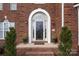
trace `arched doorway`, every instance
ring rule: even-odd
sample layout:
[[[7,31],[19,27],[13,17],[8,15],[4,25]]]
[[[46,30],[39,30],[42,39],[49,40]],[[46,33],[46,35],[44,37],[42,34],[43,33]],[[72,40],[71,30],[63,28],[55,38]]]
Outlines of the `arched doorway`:
[[[50,36],[51,28],[50,30],[51,25],[50,21],[50,17],[47,11],[44,10],[40,8],[37,9],[31,12],[30,16],[29,17],[29,23],[28,21],[29,25],[28,28],[29,26],[29,43],[32,43],[32,41],[42,40],[43,41],[47,41],[49,44],[51,41],[51,34]]]

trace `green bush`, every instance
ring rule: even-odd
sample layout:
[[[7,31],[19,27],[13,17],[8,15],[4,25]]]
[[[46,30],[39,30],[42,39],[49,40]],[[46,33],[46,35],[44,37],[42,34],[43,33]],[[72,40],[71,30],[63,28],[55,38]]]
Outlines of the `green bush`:
[[[5,53],[3,53],[7,56],[12,56],[16,55],[16,47],[15,43],[16,37],[16,32],[14,28],[12,27],[11,26],[10,31],[6,32],[5,43]]]
[[[72,34],[70,30],[69,31],[68,27],[63,27],[60,35],[60,46],[59,44],[60,55],[62,55],[66,56],[70,55],[71,50],[72,46]]]

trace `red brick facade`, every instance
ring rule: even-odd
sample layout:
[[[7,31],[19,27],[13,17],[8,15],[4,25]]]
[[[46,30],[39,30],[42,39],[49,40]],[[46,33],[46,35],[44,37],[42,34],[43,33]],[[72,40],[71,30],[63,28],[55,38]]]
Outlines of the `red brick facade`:
[[[28,35],[28,21],[30,13],[34,10],[38,8],[41,8],[46,10],[49,14],[51,18],[51,29],[54,28],[55,28],[55,33],[52,34],[55,35],[59,40],[59,35],[61,27],[61,4],[19,4],[21,3],[17,4],[17,10],[13,11],[10,10],[10,4],[4,4],[4,8],[1,12],[0,10],[0,21],[3,21],[5,15],[8,17],[9,21],[13,21],[17,24],[15,24],[17,35],[16,43],[17,42],[18,43],[22,42],[22,38],[26,35]]]
[[[58,3],[43,4],[39,4],[29,3],[31,4],[25,3],[26,4],[22,3],[23,4],[19,3],[17,5],[17,10],[14,11],[10,10],[10,4],[9,3],[5,3],[2,11],[0,11],[0,21],[3,21],[4,20],[4,16],[7,16],[8,20],[11,21],[15,22],[15,26],[17,34],[16,44],[18,44],[22,42],[22,38],[27,35],[28,37],[28,21],[30,13],[34,10],[38,8],[41,8],[47,11],[49,14],[51,18],[51,36],[53,36],[57,38],[59,42],[59,36],[61,31],[62,23],[62,6],[61,8],[62,4]],[[77,24],[78,26],[77,21],[77,9],[73,7],[73,4],[64,4],[64,25],[69,27],[71,29],[72,33],[72,43],[73,41],[72,47],[73,49],[77,49],[78,43],[78,33],[76,32],[78,32],[77,28],[78,30],[77,26],[78,28]],[[3,44],[5,40],[0,40],[0,45],[4,45]],[[55,30],[53,33],[52,29],[56,29]]]
[[[72,32],[72,41],[73,45],[72,43],[72,48],[76,49],[78,45],[78,29],[77,31],[78,27],[77,28],[78,24],[77,25],[78,21],[77,17],[78,19],[77,13],[78,15],[77,8],[72,7],[75,5],[73,4],[64,4],[64,20],[65,26],[68,26]]]

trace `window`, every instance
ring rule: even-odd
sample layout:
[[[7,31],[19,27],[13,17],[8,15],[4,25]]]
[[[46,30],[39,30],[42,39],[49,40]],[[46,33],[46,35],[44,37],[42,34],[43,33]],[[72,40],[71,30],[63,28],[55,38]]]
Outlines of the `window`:
[[[0,38],[3,38],[3,24],[4,23],[0,22]]]
[[[3,10],[3,5],[4,4],[0,3],[0,10]]]
[[[0,39],[4,39],[5,35],[6,37],[6,32],[9,31],[9,27],[15,27],[15,23],[13,22],[9,22],[8,20],[4,20],[4,22],[0,22]]]
[[[4,23],[4,38],[6,36],[6,32],[9,31],[9,26],[8,22],[4,22],[3,25]]]
[[[17,10],[17,4],[15,3],[11,3],[10,6],[10,10]]]

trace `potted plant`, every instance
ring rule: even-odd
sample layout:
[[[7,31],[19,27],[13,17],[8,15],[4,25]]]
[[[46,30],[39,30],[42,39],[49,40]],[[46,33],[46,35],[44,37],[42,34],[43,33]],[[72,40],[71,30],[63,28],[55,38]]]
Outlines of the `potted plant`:
[[[57,43],[58,41],[56,37],[55,37],[51,39],[52,44],[53,43]]]
[[[0,54],[1,56],[4,55],[4,51],[5,49],[4,45],[2,46],[0,46]]]
[[[25,43],[23,44],[28,43],[28,37],[27,36],[23,38],[23,43]]]
[[[53,42],[56,43],[58,42],[57,38],[53,38]]]

